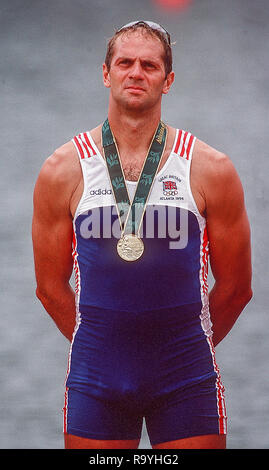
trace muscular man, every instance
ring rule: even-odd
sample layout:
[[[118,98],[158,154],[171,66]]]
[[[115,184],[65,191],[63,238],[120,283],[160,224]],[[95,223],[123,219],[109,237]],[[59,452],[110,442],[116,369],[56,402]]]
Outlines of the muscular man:
[[[229,157],[194,137],[190,132],[164,124],[161,120],[162,95],[168,93],[174,80],[169,34],[158,24],[147,22],[136,22],[119,29],[109,43],[103,73],[104,86],[110,89],[107,120],[92,130],[78,135],[58,149],[46,160],[39,174],[34,193],[33,240],[37,286],[37,296],[60,330],[71,343],[67,375],[64,412],[65,448],[138,448],[143,419],[144,417],[152,448],[225,448],[226,422],[224,391],[214,353],[215,346],[225,337],[252,296],[251,282],[250,232],[241,182]],[[138,258],[128,262],[119,250],[118,242],[124,231],[115,191],[124,187],[123,178],[110,176],[112,171],[120,171],[121,166],[130,200],[141,201],[135,193],[140,175],[145,176],[143,190],[150,186],[142,216],[139,234],[131,231],[131,240],[142,242],[143,249]],[[162,153],[149,151],[149,165],[160,161],[153,178],[143,169],[151,142],[163,146]],[[209,258],[215,282],[212,291],[208,292],[207,275]],[[117,149],[106,155],[107,129],[115,139],[108,142]],[[73,268],[75,273],[75,293],[69,284]],[[132,255],[137,253],[128,245],[127,249]]]

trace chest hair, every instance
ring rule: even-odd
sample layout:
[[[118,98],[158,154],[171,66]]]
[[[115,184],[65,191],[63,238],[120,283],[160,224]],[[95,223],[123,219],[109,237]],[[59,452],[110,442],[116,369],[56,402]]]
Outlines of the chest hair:
[[[123,164],[123,169],[124,175],[126,180],[131,181],[138,181],[142,167],[142,165],[136,162],[129,162],[131,163],[127,163]]]

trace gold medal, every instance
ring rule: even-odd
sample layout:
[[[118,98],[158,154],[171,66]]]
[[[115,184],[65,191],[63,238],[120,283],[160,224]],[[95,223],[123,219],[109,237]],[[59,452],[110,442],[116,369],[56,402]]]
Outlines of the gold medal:
[[[128,234],[120,238],[117,244],[117,251],[120,257],[126,261],[135,261],[141,257],[144,251],[144,244],[143,242],[137,235],[133,234]]]

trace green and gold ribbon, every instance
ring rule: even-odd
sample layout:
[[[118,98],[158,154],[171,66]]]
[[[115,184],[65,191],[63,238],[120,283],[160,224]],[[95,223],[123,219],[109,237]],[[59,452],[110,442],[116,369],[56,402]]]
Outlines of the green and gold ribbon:
[[[122,236],[126,234],[131,234],[138,235],[141,225],[148,198],[164,151],[167,135],[167,129],[164,123],[160,121],[151,143],[148,153],[143,166],[132,203],[130,201],[122,168],[116,142],[111,130],[108,119],[103,123],[102,130],[102,143],[104,150],[105,158],[113,192],[114,194],[119,220],[122,232]]]

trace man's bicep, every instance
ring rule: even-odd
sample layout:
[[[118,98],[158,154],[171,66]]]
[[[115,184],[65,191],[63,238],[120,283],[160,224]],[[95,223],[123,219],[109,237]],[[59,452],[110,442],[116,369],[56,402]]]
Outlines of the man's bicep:
[[[33,221],[33,229],[32,231],[35,266],[37,282],[39,283],[46,284],[59,281],[60,282],[66,282],[69,280],[72,273],[72,226],[56,221],[48,225],[44,222],[40,220],[38,216],[34,216]]]
[[[54,194],[54,190],[53,186],[46,185],[46,176],[41,174],[37,181],[34,192],[34,204],[32,228],[32,233],[34,256],[36,276],[38,288],[43,289],[49,289],[51,285],[56,283],[67,282],[72,274],[72,232],[73,234],[72,220],[68,210],[68,207],[64,208],[64,204],[59,199],[60,195]]]
[[[227,285],[236,283],[238,281],[248,283],[251,277],[251,259],[250,236],[250,231],[248,219],[246,212],[244,211],[232,225],[227,225],[225,221],[216,223],[208,224],[208,229],[210,249],[210,264],[214,278],[219,281],[225,282]]]
[[[250,231],[249,222],[245,206],[243,188],[240,179],[229,161],[224,169],[223,180],[220,179],[219,185],[212,197],[207,210],[207,224],[210,247],[210,262],[213,275],[216,280],[225,282],[226,285],[237,284],[249,284],[251,276],[251,260]]]

